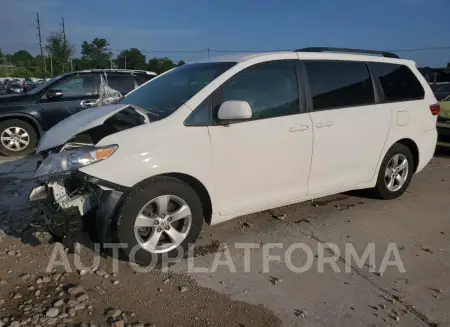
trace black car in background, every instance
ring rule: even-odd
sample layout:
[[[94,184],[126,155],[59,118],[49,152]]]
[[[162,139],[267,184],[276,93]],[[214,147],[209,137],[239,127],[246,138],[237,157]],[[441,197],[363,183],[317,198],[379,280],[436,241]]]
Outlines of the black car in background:
[[[88,70],[62,74],[38,85],[32,90],[25,92],[0,96],[0,153],[9,156],[25,155],[33,152],[40,137],[50,128],[62,120],[79,111],[96,106],[107,85],[109,92],[113,91],[123,96],[142,84],[156,76],[153,72],[126,70],[114,70]]]
[[[29,79],[25,79],[22,84],[22,85],[24,92],[27,92],[35,88],[37,85],[33,80]]]
[[[7,93],[12,94],[19,93],[23,92],[23,88],[22,83],[18,80],[14,79],[16,80],[9,80],[6,85],[6,89]]]

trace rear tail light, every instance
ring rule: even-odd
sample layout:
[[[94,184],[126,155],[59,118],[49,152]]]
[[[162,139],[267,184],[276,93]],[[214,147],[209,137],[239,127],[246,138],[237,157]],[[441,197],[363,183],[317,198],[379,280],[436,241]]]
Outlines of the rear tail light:
[[[432,114],[433,115],[435,116],[440,114],[440,105],[441,104],[438,103],[430,105],[430,110]]]

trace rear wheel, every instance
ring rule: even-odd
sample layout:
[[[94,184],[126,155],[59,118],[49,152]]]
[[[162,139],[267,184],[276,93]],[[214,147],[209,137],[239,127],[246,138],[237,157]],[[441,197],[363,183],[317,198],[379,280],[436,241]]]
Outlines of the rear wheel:
[[[145,264],[160,262],[165,258],[169,259],[184,256],[187,252],[188,246],[196,241],[200,233],[203,221],[203,211],[200,199],[194,190],[187,184],[177,179],[169,177],[156,177],[144,185],[135,189],[122,204],[119,212],[117,224],[117,237],[119,242],[127,244],[124,251],[128,258],[138,263]]]
[[[7,156],[20,156],[27,155],[33,152],[36,146],[37,142],[37,135],[35,130],[33,126],[26,122],[22,120],[16,119],[9,119],[11,120],[6,120],[0,123],[0,153]]]
[[[411,180],[414,167],[414,158],[409,148],[402,144],[396,143],[389,149],[384,158],[380,168],[376,186],[372,191],[376,197],[384,199],[393,199],[402,195],[406,190]]]

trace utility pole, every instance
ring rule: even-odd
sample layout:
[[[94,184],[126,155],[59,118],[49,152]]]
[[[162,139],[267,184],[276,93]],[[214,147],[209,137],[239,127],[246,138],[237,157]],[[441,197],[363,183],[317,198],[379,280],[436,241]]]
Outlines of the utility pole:
[[[114,68],[113,67],[113,60],[114,59],[110,58],[110,69]]]
[[[61,24],[64,46],[64,54],[66,54],[67,48],[66,37],[65,28],[64,17],[62,17],[62,21]],[[64,66],[63,67],[63,71],[65,71]]]
[[[66,46],[66,37],[65,28],[64,17],[62,17],[62,22],[61,24],[63,37],[64,45],[65,48]]]
[[[210,50],[208,47],[207,51],[208,55],[208,60],[210,57]]]
[[[44,63],[43,78],[45,80],[46,65],[45,64],[45,57],[43,55],[43,51],[42,42],[41,33],[40,24],[39,13],[37,13],[37,27],[39,40],[40,50],[41,55],[43,58]]]
[[[125,65],[124,69],[126,69],[127,63],[127,59],[125,55],[124,60],[124,67]]]

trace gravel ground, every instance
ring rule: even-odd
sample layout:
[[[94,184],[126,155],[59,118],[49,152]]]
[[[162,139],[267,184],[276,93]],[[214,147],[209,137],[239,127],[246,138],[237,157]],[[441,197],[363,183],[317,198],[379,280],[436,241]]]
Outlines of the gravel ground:
[[[47,326],[250,326],[449,326],[450,260],[449,184],[450,158],[441,152],[423,172],[415,176],[408,192],[402,198],[392,201],[376,201],[357,194],[343,194],[244,217],[213,227],[206,226],[196,249],[195,266],[208,267],[219,256],[229,253],[237,272],[230,272],[229,267],[221,266],[214,272],[188,272],[188,263],[185,259],[164,271],[156,270],[139,274],[127,262],[119,262],[118,272],[114,272],[111,257],[101,257],[97,269],[76,270],[73,264],[75,256],[67,254],[73,271],[64,271],[61,266],[49,272],[47,266],[55,249],[64,250],[60,243],[53,243],[41,220],[27,203],[27,197],[33,185],[31,178],[36,162],[35,158],[0,161],[0,327]],[[370,241],[377,246],[377,268],[388,244],[393,242],[398,245],[407,273],[390,268],[383,274],[373,273],[367,265],[361,269],[352,265],[348,273],[337,273],[329,269],[320,274],[316,269],[294,274],[282,261],[272,262],[268,273],[261,270],[261,261],[265,254],[260,248],[252,250],[249,271],[244,270],[243,250],[236,248],[235,242],[253,242],[262,245],[277,241],[285,245],[301,242],[316,250],[319,243],[333,242],[343,249],[344,243],[351,242],[360,254]],[[82,248],[81,261],[88,267],[94,257],[91,249]],[[340,259],[337,263],[343,272],[347,263]]]

